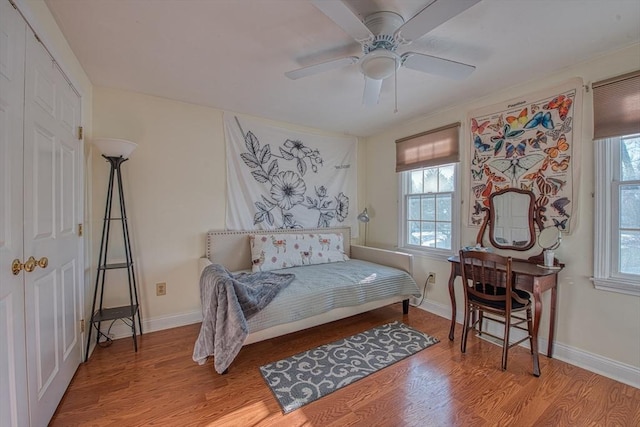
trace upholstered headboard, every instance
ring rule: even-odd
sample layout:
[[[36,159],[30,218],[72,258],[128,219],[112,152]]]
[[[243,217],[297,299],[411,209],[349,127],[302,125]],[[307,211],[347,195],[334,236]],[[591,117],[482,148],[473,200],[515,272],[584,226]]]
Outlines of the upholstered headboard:
[[[350,255],[351,231],[350,227],[333,227],[329,228],[301,229],[235,231],[223,230],[212,230],[207,232],[206,243],[206,256],[211,262],[223,265],[230,271],[237,271],[251,269],[252,265],[251,258],[251,252],[249,242],[249,235],[271,234],[280,233],[289,234],[298,233],[338,233],[342,234],[345,254]]]

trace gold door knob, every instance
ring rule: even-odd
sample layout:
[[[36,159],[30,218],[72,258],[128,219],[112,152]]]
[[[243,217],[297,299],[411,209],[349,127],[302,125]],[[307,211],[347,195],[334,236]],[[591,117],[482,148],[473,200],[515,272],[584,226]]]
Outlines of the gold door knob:
[[[34,257],[32,256],[24,263],[23,267],[26,272],[31,272],[35,270],[36,265],[36,261]]]
[[[46,268],[48,265],[48,259],[47,257],[43,257],[38,260],[37,260],[32,256],[30,256],[28,260],[24,263],[24,267],[23,265],[25,271],[30,272],[34,271],[36,267]]]
[[[37,265],[41,268],[47,268],[48,264],[48,258],[46,257],[41,257],[40,260],[37,261]]]
[[[12,263],[12,271],[13,275],[18,275],[21,270],[22,270],[24,266],[20,261],[19,259],[14,259]]]

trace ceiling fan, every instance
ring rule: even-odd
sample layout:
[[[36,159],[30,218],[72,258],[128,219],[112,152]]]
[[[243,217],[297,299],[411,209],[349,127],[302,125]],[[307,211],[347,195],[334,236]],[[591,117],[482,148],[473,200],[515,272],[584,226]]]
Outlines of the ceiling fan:
[[[399,47],[410,43],[479,2],[481,0],[435,0],[406,22],[402,16],[394,12],[382,11],[368,15],[363,23],[343,1],[329,0],[310,0],[314,5],[353,38],[362,45],[363,57],[352,56],[335,59],[284,73],[290,79],[297,79],[358,63],[365,80],[363,103],[367,105],[377,105],[383,81],[395,73],[398,68],[402,66],[419,71],[458,80],[464,79],[475,70],[475,66],[415,52],[396,53]]]

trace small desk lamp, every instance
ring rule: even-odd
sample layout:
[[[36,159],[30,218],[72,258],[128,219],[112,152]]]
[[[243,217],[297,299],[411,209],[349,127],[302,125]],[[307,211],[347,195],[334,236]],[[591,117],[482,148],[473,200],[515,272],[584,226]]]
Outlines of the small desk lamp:
[[[370,221],[370,218],[368,214],[367,208],[365,208],[357,217],[358,221],[364,223],[365,225],[365,233],[364,244],[366,247],[368,222]]]

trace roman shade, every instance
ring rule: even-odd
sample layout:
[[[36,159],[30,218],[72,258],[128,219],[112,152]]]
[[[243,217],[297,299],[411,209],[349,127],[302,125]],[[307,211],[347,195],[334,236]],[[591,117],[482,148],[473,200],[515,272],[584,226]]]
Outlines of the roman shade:
[[[640,70],[592,84],[594,103],[594,139],[600,139],[640,133]]]
[[[445,164],[459,162],[459,132],[460,122],[452,124],[411,136],[396,140],[396,172],[401,172],[414,169]]]

